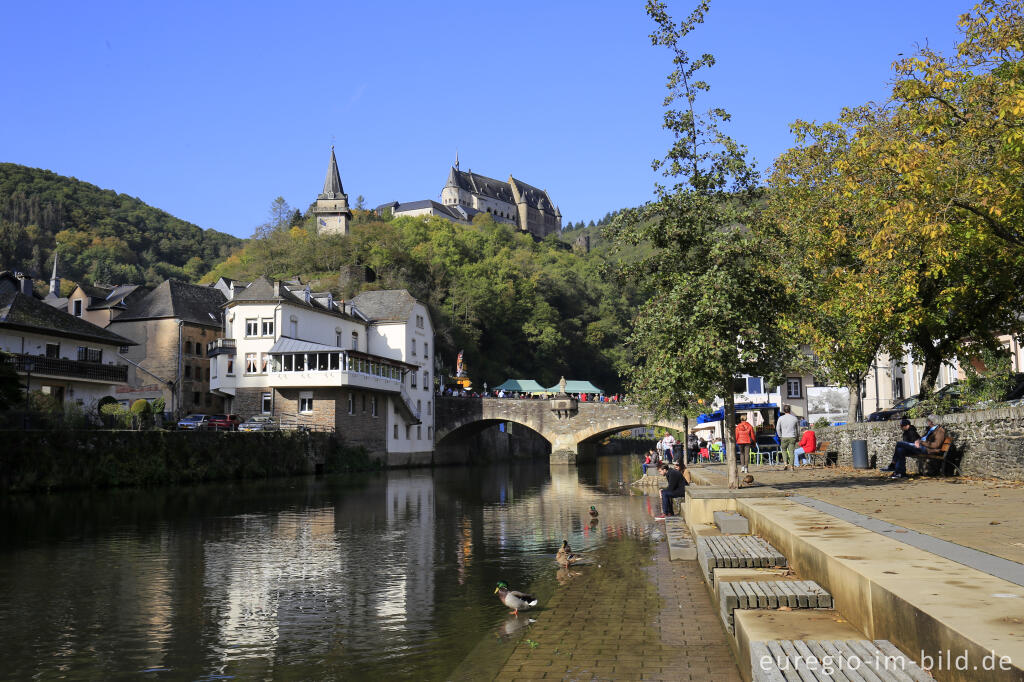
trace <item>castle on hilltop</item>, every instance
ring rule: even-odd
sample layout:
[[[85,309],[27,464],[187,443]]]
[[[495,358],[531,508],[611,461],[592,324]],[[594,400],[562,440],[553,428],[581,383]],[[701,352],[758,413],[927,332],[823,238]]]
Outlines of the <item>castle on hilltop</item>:
[[[513,225],[539,239],[561,230],[562,218],[559,208],[553,203],[547,192],[510,176],[506,182],[460,169],[457,158],[441,194],[441,202],[426,200],[405,203],[391,202],[377,207],[378,216],[388,213],[394,216],[421,216],[430,215],[469,225],[478,213],[489,213],[494,221]]]
[[[322,193],[318,197],[312,210],[317,219],[317,224],[319,232],[327,234],[339,234],[346,235],[349,231],[349,223],[352,218],[352,213],[348,204],[348,196],[344,191],[341,181],[333,145],[332,145],[329,165]]]

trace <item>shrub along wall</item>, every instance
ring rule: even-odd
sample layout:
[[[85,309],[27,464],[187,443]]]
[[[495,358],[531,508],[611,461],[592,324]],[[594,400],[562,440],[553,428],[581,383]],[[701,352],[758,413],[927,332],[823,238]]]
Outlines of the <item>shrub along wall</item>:
[[[1024,407],[1017,407],[943,415],[939,420],[953,437],[954,459],[966,475],[1024,481]],[[830,427],[816,431],[819,441],[830,441],[829,450],[837,453],[839,464],[852,467],[851,441],[855,439],[867,440],[868,458],[874,458],[877,468],[886,467],[891,460],[895,444],[901,434],[898,420],[886,422],[869,422]],[[911,420],[922,436],[925,431],[925,418]],[[908,471],[915,471],[913,461],[908,459]]]
[[[0,431],[3,447],[0,456],[0,489],[7,492],[100,487],[188,484],[219,480],[260,478],[313,473],[319,468],[327,472],[366,469],[377,467],[361,448],[347,447],[332,434],[287,432],[258,433],[142,431],[89,431],[54,430],[50,431]]]

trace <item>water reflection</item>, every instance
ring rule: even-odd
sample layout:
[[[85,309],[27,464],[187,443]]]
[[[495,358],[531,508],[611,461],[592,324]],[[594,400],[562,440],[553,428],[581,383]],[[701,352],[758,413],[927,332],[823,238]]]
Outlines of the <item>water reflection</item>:
[[[573,577],[573,570],[558,572],[553,556],[564,538],[580,553],[614,540],[648,537],[652,524],[642,499],[619,495],[618,482],[628,470],[624,458],[603,458],[590,467],[548,467],[547,462],[427,471],[403,471],[351,478],[286,480],[196,488],[7,498],[0,502],[0,519],[10,531],[0,541],[0,638],[25,644],[0,660],[0,677],[102,677],[163,670],[176,677],[245,676],[445,678],[489,632],[508,638],[529,626],[529,616],[510,617],[492,593],[498,579],[541,595]],[[591,504],[601,512],[598,520],[588,518]]]

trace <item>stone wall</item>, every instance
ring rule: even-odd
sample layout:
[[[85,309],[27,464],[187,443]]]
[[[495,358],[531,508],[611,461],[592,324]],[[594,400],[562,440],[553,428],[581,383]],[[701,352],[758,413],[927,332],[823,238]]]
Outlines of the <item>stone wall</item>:
[[[941,417],[942,424],[953,437],[954,458],[965,475],[1024,481],[1024,407],[1016,407],[945,415]],[[851,441],[855,439],[867,440],[868,458],[879,468],[887,466],[891,460],[894,445],[900,436],[899,421],[869,422],[830,427],[816,432],[819,441],[830,441],[829,450],[837,453],[839,465],[852,466]],[[923,436],[925,429],[925,419],[911,420]],[[908,469],[914,472],[912,459],[908,464]]]

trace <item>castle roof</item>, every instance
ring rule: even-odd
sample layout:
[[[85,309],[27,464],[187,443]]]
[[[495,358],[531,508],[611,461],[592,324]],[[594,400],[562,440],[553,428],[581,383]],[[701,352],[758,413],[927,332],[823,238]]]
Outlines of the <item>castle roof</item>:
[[[323,191],[318,198],[323,199],[335,199],[346,198],[341,181],[333,145],[332,147],[330,160]]]
[[[515,190],[521,199],[526,201],[527,205],[541,210],[550,211],[554,205],[546,191],[533,186],[520,180],[510,177],[510,185],[514,185]]]
[[[454,182],[454,186],[472,193],[485,196],[511,204],[516,204],[515,196],[509,183],[498,180],[468,171],[464,172],[453,167],[449,177],[449,182]]]

